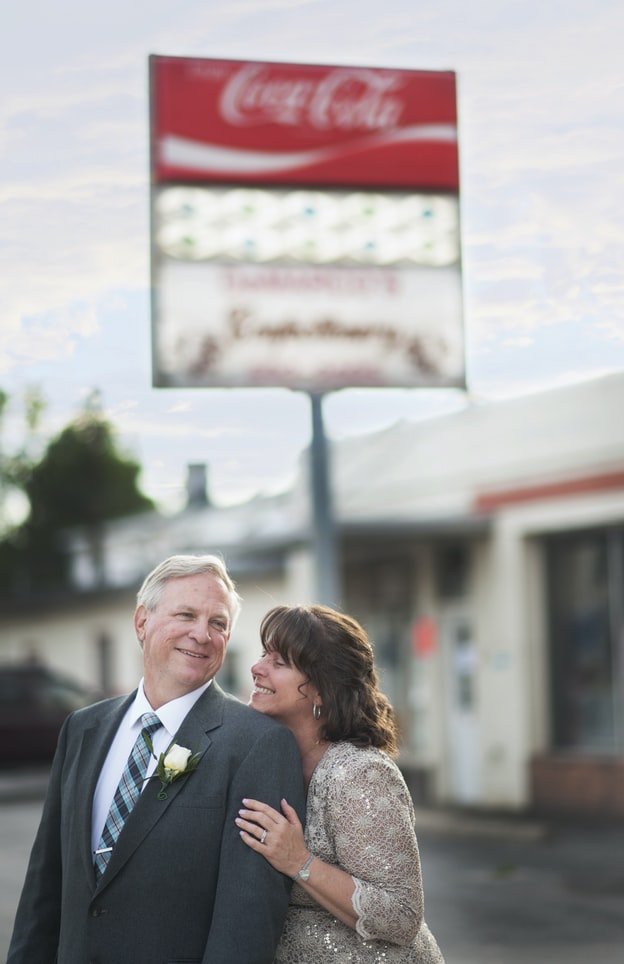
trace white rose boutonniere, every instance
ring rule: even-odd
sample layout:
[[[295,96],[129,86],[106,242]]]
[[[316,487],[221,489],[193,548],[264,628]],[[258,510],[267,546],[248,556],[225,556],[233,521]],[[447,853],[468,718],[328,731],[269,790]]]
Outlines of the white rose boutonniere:
[[[164,758],[164,767],[168,770],[178,773],[183,773],[193,752],[189,749],[181,746],[177,744],[173,744]]]
[[[174,743],[165,752],[161,753],[157,761],[156,770],[153,776],[160,779],[161,787],[157,795],[159,800],[165,800],[167,796],[167,788],[176,780],[189,774],[195,770],[203,753],[194,753],[189,749]],[[150,739],[148,746],[153,755],[153,747]]]

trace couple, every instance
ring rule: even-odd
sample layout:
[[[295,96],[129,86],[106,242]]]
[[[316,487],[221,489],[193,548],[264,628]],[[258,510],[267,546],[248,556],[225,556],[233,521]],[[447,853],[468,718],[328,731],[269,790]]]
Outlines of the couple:
[[[7,964],[270,964],[273,960],[295,964],[327,961],[440,963],[444,960],[423,918],[423,897],[412,804],[404,782],[390,755],[397,749],[392,709],[378,688],[371,646],[362,628],[350,618],[325,607],[276,607],[261,624],[262,656],[253,667],[252,710],[222,691],[215,680],[241,603],[222,561],[214,556],[172,556],[149,574],[139,592],[133,623],[143,652],[144,676],[135,693],[74,712],[64,724],[16,918]]]

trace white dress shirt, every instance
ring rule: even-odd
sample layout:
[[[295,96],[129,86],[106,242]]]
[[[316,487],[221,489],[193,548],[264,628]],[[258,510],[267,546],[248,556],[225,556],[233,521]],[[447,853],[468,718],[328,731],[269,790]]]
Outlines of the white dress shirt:
[[[156,713],[162,724],[161,728],[153,734],[152,738],[154,754],[149,761],[143,789],[154,770],[159,755],[167,750],[183,721],[196,702],[212,681],[205,684],[193,691],[169,702],[154,710],[147,699],[142,679],[139,685],[136,696],[122,720],[111,745],[100,774],[93,799],[92,818],[92,852],[98,847],[106,820],[119,782],[135,742],[141,730],[141,716],[146,713]]]

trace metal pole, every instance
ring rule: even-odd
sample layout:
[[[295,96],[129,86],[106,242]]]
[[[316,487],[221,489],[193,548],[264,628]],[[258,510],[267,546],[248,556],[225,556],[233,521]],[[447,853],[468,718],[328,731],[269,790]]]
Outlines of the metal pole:
[[[335,522],[333,512],[329,460],[329,451],[324,429],[322,413],[322,394],[310,393],[312,417],[312,441],[310,451],[310,474],[312,505],[312,540],[314,553],[316,582],[315,587],[317,602],[332,606],[338,606],[341,592],[337,559]]]

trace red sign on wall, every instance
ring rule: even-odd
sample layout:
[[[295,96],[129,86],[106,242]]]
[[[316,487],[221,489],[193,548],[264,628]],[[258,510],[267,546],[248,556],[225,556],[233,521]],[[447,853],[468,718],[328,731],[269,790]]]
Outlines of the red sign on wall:
[[[151,56],[150,65],[152,116],[152,171],[154,182],[215,182],[384,187],[458,192],[458,166],[455,73],[448,72],[216,60]]]
[[[436,624],[433,619],[426,617],[421,617],[412,624],[412,647],[414,655],[421,657],[431,656],[436,650],[438,643],[438,633]]]

